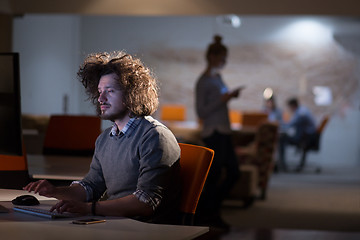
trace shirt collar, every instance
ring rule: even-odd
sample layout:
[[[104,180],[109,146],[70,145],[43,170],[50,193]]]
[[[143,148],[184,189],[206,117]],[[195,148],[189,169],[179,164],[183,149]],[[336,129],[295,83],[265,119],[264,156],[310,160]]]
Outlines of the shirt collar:
[[[110,136],[120,136],[126,134],[126,132],[130,129],[128,128],[132,128],[136,127],[132,125],[134,125],[135,118],[130,118],[130,119],[124,127],[120,130],[118,128],[116,124],[114,123],[112,127],[110,132]]]

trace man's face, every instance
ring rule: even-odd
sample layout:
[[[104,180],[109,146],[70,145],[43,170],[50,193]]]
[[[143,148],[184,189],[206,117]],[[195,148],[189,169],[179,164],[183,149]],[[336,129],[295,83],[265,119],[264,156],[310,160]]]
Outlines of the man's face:
[[[117,75],[113,73],[114,74],[108,74],[101,77],[98,86],[99,95],[98,100],[100,104],[100,109],[101,113],[100,117],[103,119],[114,121],[123,119],[128,113],[128,109],[125,106],[123,102],[123,92],[120,88],[119,84],[116,79],[117,79]]]
[[[289,104],[288,107],[291,112],[295,112],[297,108],[296,106]]]

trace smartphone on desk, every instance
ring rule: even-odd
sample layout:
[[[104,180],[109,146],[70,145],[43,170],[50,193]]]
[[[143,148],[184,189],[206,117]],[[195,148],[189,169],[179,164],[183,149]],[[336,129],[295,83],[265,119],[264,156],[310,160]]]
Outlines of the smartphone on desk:
[[[75,224],[79,224],[83,225],[92,224],[106,222],[106,220],[102,219],[97,219],[91,218],[89,219],[73,220],[72,223]]]

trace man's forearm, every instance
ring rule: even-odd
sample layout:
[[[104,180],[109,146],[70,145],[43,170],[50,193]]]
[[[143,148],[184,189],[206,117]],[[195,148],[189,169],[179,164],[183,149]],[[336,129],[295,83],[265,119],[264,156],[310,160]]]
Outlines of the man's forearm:
[[[70,186],[60,187],[56,187],[56,191],[54,195],[55,198],[62,200],[74,200],[84,202],[86,201],[86,192],[84,188],[79,184],[73,184]]]
[[[130,195],[117,199],[110,200],[97,202],[95,208],[95,215],[112,216],[123,216],[127,217],[140,216],[150,216],[153,212],[151,206],[138,200],[134,195]]]

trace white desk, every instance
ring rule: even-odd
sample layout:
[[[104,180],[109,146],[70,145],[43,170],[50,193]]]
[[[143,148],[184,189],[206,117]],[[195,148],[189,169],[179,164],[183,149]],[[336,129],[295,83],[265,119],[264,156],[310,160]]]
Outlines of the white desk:
[[[35,179],[43,179],[66,180],[80,180],[87,174],[92,159],[91,157],[69,156],[63,156],[41,155],[36,155],[28,154],[27,157],[29,173],[30,176]]]
[[[0,213],[0,235],[1,240],[21,240],[25,239],[48,240],[77,240],[81,239],[88,240],[100,240],[124,239],[128,240],[135,239],[145,239],[150,240],[169,239],[173,240],[188,239],[192,239],[201,235],[209,231],[209,227],[166,225],[145,223],[126,218],[103,218],[108,221],[102,223],[87,225],[80,225],[72,224],[70,219],[58,220],[49,220],[45,218],[30,215],[11,211],[8,213]],[[0,204],[12,209],[11,199],[19,195],[29,193],[19,190],[14,190],[0,189]],[[41,204],[47,204],[54,203],[54,200],[43,200],[43,197],[39,197]]]

